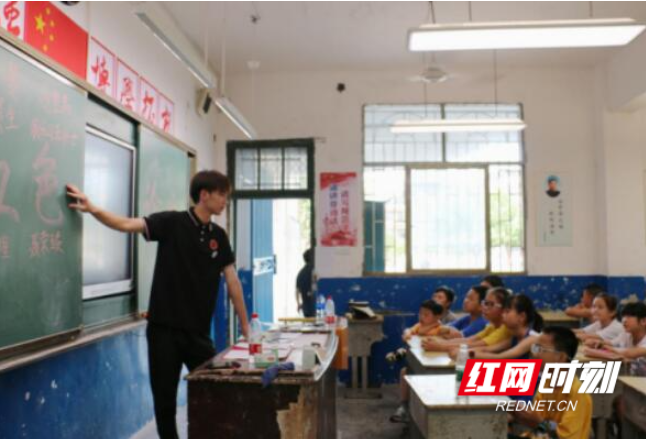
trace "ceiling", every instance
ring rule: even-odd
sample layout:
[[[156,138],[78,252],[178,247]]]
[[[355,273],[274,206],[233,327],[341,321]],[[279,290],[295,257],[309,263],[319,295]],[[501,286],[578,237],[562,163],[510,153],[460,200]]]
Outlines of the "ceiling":
[[[172,14],[181,28],[202,53],[207,46],[209,63],[219,72],[225,16],[226,20],[226,74],[248,72],[248,60],[260,61],[260,72],[329,71],[420,71],[425,62],[423,55],[407,52],[407,30],[427,21],[429,2],[225,2],[183,2],[163,2],[163,6]],[[472,2],[473,21],[489,21],[589,18],[590,2],[516,2]],[[543,50],[519,50],[499,52],[498,61],[501,67],[570,67],[593,66],[608,59],[617,48],[593,49]],[[594,2],[593,13],[594,18],[627,17],[646,21],[646,2]],[[456,69],[489,66],[492,59],[491,51],[438,53],[437,61],[446,68]],[[437,23],[461,22],[468,21],[468,2],[434,2]],[[260,17],[256,24],[252,24],[252,15]]]

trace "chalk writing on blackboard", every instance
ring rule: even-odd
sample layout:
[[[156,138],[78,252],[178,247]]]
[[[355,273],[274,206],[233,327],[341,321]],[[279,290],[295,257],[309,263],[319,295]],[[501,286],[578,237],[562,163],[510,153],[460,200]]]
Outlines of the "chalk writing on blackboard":
[[[35,140],[48,140],[52,142],[58,142],[64,144],[74,144],[78,137],[78,135],[67,131],[58,124],[52,125],[47,125],[38,119],[33,119],[31,126],[31,137]]]
[[[57,253],[61,254],[64,253],[63,248],[63,243],[61,233],[60,231],[49,232],[45,231],[34,233],[31,237],[30,257],[32,258],[44,256],[51,253]]]
[[[68,96],[63,93],[59,93],[58,91],[44,92],[39,98],[40,104],[43,110],[50,114],[62,115],[71,114],[71,108]]]
[[[4,204],[4,198],[6,193],[10,175],[11,171],[9,165],[6,161],[0,161],[0,217],[3,215],[7,215],[12,218],[16,223],[20,222],[20,217],[18,211],[14,208],[10,206]]]
[[[160,208],[160,200],[157,192],[156,183],[160,176],[160,167],[159,160],[155,159],[151,166],[150,171],[149,179],[146,184],[144,196],[143,209],[143,213],[146,215],[158,211]]]
[[[6,131],[15,130],[19,128],[15,122],[15,111],[12,106],[5,105],[4,99],[0,96],[0,134],[2,134]]]
[[[10,256],[10,240],[9,236],[5,235],[1,235],[3,236],[0,236],[0,259],[8,259]]]
[[[32,164],[33,169],[38,173],[34,178],[38,186],[36,196],[35,207],[40,218],[45,224],[57,226],[63,223],[63,214],[59,205],[55,203],[52,204],[58,212],[54,217],[47,216],[43,211],[43,205],[46,199],[50,198],[55,194],[58,183],[58,179],[55,173],[57,165],[56,159],[46,157],[49,152],[50,146],[46,142],[43,147]]]

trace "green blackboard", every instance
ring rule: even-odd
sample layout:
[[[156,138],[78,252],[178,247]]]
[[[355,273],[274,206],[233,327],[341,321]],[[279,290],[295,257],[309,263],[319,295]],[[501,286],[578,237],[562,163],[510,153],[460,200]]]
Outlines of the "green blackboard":
[[[80,214],[68,210],[64,184],[70,182],[82,187],[83,179],[85,128],[85,96],[81,91],[26,60],[4,44],[0,44],[0,348],[72,330],[80,326],[82,281],[81,262],[82,225]]]
[[[190,172],[189,168],[189,159],[187,153],[179,149],[148,129],[142,128],[140,132],[139,169],[139,198],[138,215],[143,217],[152,213],[167,210],[184,210],[188,209]],[[138,308],[140,312],[147,311],[157,248],[157,244],[149,243],[140,237],[138,252]]]

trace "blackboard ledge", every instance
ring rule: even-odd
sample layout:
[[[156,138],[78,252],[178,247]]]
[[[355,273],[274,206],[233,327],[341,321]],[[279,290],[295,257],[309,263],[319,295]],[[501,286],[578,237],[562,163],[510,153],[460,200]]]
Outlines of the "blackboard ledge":
[[[142,327],[146,324],[146,319],[133,318],[108,325],[83,330],[67,336],[67,342],[59,344],[35,351],[14,356],[6,359],[0,360],[0,374],[15,369],[47,359],[61,354],[96,342],[102,339],[107,338]]]

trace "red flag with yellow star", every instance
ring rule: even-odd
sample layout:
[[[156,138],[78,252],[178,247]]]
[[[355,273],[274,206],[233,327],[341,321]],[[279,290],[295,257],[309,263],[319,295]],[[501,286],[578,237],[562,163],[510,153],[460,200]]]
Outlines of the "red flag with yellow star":
[[[27,1],[26,5],[25,18],[25,41],[43,53],[64,66],[82,78],[86,78],[88,46],[88,33],[80,27],[71,19],[48,1]]]

